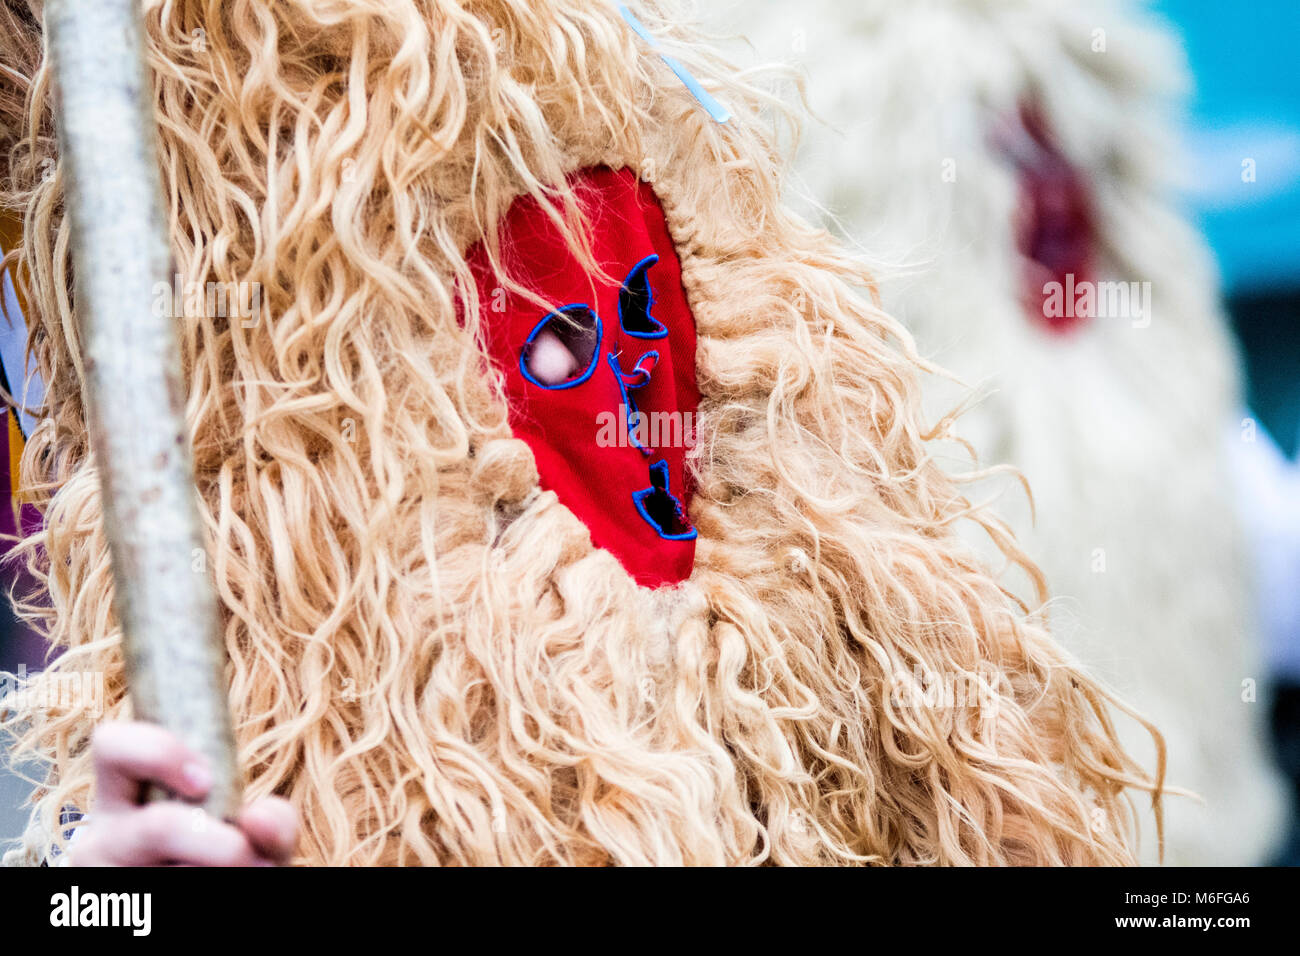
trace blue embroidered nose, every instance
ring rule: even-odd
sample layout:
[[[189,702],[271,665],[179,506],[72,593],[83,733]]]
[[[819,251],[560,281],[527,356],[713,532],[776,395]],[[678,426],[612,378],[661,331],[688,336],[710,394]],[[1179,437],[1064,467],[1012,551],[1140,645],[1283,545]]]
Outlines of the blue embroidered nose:
[[[639,437],[640,430],[638,426],[641,414],[632,395],[632,391],[646,386],[650,381],[651,373],[659,358],[658,351],[650,350],[640,356],[630,371],[623,370],[615,353],[607,353],[607,359],[619,387],[626,416],[626,423],[630,442],[646,456],[651,455],[651,450],[642,443]]]

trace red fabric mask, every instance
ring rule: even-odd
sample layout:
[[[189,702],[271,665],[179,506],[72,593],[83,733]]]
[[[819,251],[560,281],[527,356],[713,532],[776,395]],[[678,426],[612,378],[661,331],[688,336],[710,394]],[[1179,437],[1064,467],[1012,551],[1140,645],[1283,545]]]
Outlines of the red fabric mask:
[[[496,286],[482,245],[473,248],[468,258],[478,277],[483,326],[490,354],[504,374],[512,429],[533,451],[543,488],[550,490],[589,527],[594,544],[611,552],[640,584],[654,588],[686,580],[692,570],[696,535],[687,515],[691,493],[684,462],[693,434],[699,397],[695,373],[696,328],[682,287],[680,264],[660,206],[651,188],[630,171],[594,167],[572,180],[591,227],[589,240],[594,259],[605,274],[593,274],[572,254],[560,231],[531,197],[520,198],[508,211],[501,232],[501,263],[510,278],[553,305],[549,311],[526,297]],[[530,344],[545,330],[559,338],[576,359],[577,370],[565,380],[547,386],[529,373]]]

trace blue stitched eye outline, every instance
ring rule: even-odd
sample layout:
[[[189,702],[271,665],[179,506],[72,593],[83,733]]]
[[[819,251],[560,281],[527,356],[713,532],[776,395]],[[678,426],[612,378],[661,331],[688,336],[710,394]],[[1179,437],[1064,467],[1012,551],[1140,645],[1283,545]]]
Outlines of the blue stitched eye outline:
[[[658,536],[664,540],[679,541],[697,539],[698,533],[687,517],[679,499],[671,493],[667,460],[662,459],[649,466],[651,487],[633,492],[632,497],[637,510],[641,516],[655,531]],[[646,501],[660,492],[665,495],[675,508],[675,517],[686,527],[686,531],[675,534],[669,534],[664,532],[660,523],[651,515]]]
[[[668,336],[668,328],[651,314],[655,301],[653,290],[648,277],[648,269],[659,261],[658,254],[652,254],[639,261],[627,275],[620,289],[618,303],[620,326],[624,334],[641,339],[660,339]],[[648,330],[629,327],[629,313],[636,323],[643,319],[649,326]]]
[[[591,378],[597,366],[603,334],[603,327],[598,313],[587,304],[569,304],[549,313],[531,330],[520,351],[519,364],[521,375],[530,383],[540,388],[548,390],[561,390],[576,387]],[[534,339],[553,321],[561,315],[584,313],[591,318],[595,333],[595,340],[587,367],[580,375],[555,385],[548,385],[536,379],[528,369],[527,358]]]

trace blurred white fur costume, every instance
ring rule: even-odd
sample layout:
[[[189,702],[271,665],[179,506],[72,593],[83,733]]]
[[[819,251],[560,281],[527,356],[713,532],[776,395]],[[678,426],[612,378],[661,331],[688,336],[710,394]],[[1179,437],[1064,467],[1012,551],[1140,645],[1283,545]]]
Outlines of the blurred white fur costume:
[[[1207,251],[1163,197],[1180,170],[1158,110],[1183,85],[1178,51],[1128,3],[1079,3],[1062,0],[816,0],[746,0],[715,16],[715,26],[748,34],[761,60],[781,59],[807,70],[809,106],[829,125],[808,127],[799,169],[811,192],[855,239],[873,253],[923,264],[881,285],[886,305],[915,333],[922,352],[980,391],[982,399],[957,425],[984,463],[1011,462],[1028,477],[1038,515],[1033,526],[1025,496],[1001,481],[998,508],[1048,574],[1055,633],[1161,728],[1169,743],[1169,781],[1202,795],[1205,806],[1177,797],[1168,803],[1166,862],[1179,865],[1259,863],[1277,832],[1281,802],[1275,776],[1260,743],[1265,704],[1248,699],[1262,672],[1221,433],[1237,405],[1236,367],[1220,315]],[[1090,185],[1096,241],[1095,280],[1151,283],[1146,314],[1092,319],[1064,335],[1031,321],[1020,304],[1023,265],[1013,224],[1019,198],[1016,170],[995,148],[990,131],[1028,99],[1036,102],[1061,151]],[[964,391],[941,382],[926,398],[932,416],[961,402]],[[1154,862],[1156,841],[1148,839],[1142,856]]]

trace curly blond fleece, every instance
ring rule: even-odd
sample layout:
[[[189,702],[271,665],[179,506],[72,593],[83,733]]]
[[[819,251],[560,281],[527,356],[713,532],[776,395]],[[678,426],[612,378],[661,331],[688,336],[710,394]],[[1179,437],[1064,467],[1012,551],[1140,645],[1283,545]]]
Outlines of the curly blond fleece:
[[[1171,199],[1184,164],[1174,126],[1187,81],[1174,37],[1132,0],[811,0],[795,5],[773,0],[742,0],[713,15],[720,24],[761,24],[753,40],[759,58],[806,67],[809,105],[828,125],[811,125],[796,168],[839,227],[884,257],[917,263],[881,281],[882,301],[916,337],[920,347],[980,394],[956,427],[984,461],[1015,463],[1033,488],[1036,520],[1026,496],[989,483],[967,491],[989,499],[1048,577],[1054,599],[1050,619],[1057,637],[1161,728],[1169,748],[1169,780],[1199,797],[1168,802],[1165,862],[1182,865],[1246,865],[1263,861],[1279,834],[1285,800],[1264,743],[1266,706],[1256,694],[1264,673],[1229,459],[1248,450],[1235,433],[1241,402],[1233,349],[1218,303],[1210,254]],[[1098,235],[1095,282],[1150,283],[1146,316],[1096,317],[1068,336],[1051,335],[1025,314],[1022,260],[1015,244],[1018,185],[1015,170],[993,144],[991,130],[1026,102],[1036,103],[1064,153],[1092,188]],[[924,406],[935,416],[970,393],[934,377]],[[967,470],[970,457],[954,447],[935,455]],[[1135,754],[1148,745],[1137,732],[1126,739]]]
[[[186,282],[261,283],[264,314],[256,325],[191,313],[181,321],[190,421],[212,573],[222,601],[232,706],[249,796],[284,794],[303,816],[302,864],[1130,863],[1135,836],[1130,788],[1160,790],[1117,744],[1108,696],[998,584],[952,530],[964,518],[984,524],[1009,559],[1032,566],[929,459],[918,402],[921,365],[904,330],[855,291],[871,278],[833,239],[782,208],[771,96],[739,79],[658,3],[634,8],[737,114],[716,124],[604,0],[146,0],[147,26],[176,266]],[[700,442],[693,459],[698,554],[692,578],[674,590],[642,590],[538,479],[529,449],[511,436],[499,377],[489,373],[466,248],[488,237],[512,201],[529,194],[551,207],[580,248],[583,223],[565,175],[596,164],[633,168],[652,184],[667,213],[699,332]],[[40,161],[51,155],[49,71],[42,63],[31,77],[8,200],[24,209],[32,343],[50,398],[23,460],[23,479],[42,502],[46,528],[24,546],[47,591],[25,608],[65,652],[50,672],[105,671],[111,720],[129,714],[95,463],[87,448],[61,171],[43,181]],[[86,712],[52,710],[11,716],[27,751],[51,761],[31,832],[56,832],[59,808],[94,806]],[[979,690],[979,706],[931,704],[921,691],[961,683]]]

